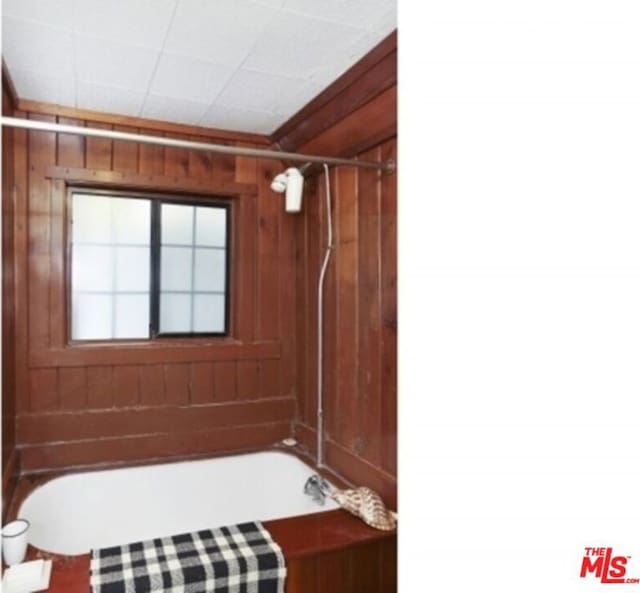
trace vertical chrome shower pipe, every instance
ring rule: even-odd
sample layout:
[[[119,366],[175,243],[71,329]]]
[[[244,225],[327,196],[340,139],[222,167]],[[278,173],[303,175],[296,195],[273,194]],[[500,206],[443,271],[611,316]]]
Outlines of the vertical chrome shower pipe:
[[[318,285],[318,323],[317,327],[318,337],[317,384],[317,466],[320,467],[324,466],[324,420],[323,397],[323,296],[324,280],[331,253],[334,247],[333,240],[330,184],[328,164],[324,163],[326,189],[327,227],[327,245],[320,273]]]

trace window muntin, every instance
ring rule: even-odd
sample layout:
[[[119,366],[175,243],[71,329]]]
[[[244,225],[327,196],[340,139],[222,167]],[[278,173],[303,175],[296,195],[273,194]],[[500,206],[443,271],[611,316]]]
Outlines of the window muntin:
[[[160,231],[159,312],[158,329],[161,334],[180,333],[224,333],[226,322],[227,258],[227,209],[161,203],[160,208]]]
[[[222,203],[208,204],[176,202],[159,198],[148,198],[74,191],[71,200],[71,340],[88,340],[147,339],[165,335],[226,335],[228,331],[229,205]]]

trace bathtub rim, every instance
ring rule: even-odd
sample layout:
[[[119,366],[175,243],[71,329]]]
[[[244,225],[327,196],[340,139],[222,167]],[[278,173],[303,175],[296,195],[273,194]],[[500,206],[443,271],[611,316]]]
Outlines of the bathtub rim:
[[[169,461],[165,458],[157,458],[127,462],[106,463],[87,466],[78,466],[66,469],[47,470],[23,474],[18,477],[17,483],[10,501],[8,501],[5,522],[9,522],[20,518],[18,512],[25,500],[38,489],[55,480],[73,475],[127,469],[168,465],[243,456],[258,453],[278,453],[294,457],[341,489],[354,487],[354,485],[343,477],[327,467],[317,467],[312,456],[299,446],[289,447],[279,443],[268,447],[254,447],[248,449],[173,457]],[[64,555],[56,554],[55,556],[70,558],[82,555]],[[319,511],[322,513],[331,511]],[[42,551],[45,555],[49,553]]]

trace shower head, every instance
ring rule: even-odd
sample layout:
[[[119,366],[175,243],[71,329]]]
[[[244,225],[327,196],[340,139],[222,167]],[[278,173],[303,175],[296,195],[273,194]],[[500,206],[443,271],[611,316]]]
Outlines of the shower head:
[[[271,184],[271,189],[278,193],[283,193],[287,186],[287,178],[284,173],[280,173],[274,178]]]
[[[277,193],[281,193],[285,192],[285,210],[288,212],[300,212],[301,207],[304,177],[297,168],[292,167],[281,173],[275,176],[271,184],[271,189]]]

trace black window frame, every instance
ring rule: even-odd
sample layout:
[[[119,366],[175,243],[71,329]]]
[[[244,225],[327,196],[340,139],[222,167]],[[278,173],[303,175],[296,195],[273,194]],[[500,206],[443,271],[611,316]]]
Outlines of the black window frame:
[[[69,289],[68,305],[69,309],[69,336],[72,335],[72,295],[73,288],[71,275],[73,251],[72,227],[73,221],[73,194],[95,195],[108,197],[146,200],[150,202],[150,256],[149,333],[148,337],[125,338],[70,339],[72,343],[121,342],[151,341],[178,338],[207,338],[212,337],[227,338],[231,337],[230,303],[231,291],[232,205],[232,201],[221,196],[179,195],[154,192],[100,189],[78,186],[71,186],[68,193],[68,267],[67,282]],[[223,332],[160,332],[161,238],[161,208],[163,204],[224,209],[226,218],[225,257],[224,328]]]

